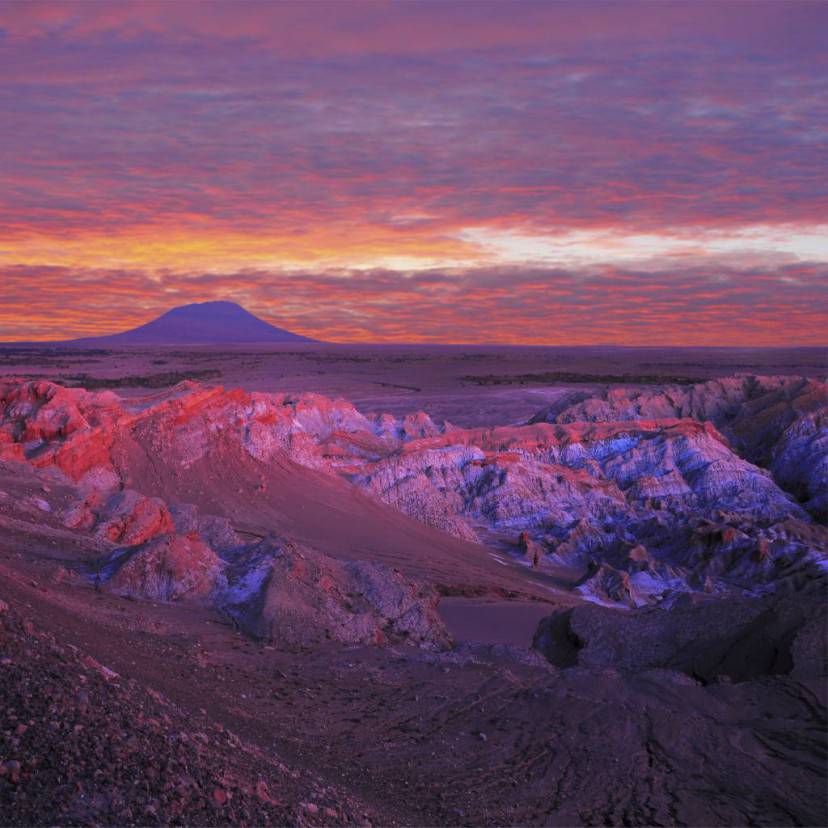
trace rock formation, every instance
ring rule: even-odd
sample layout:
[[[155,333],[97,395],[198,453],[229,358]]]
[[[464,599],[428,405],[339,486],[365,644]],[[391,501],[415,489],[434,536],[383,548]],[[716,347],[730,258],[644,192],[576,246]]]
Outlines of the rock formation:
[[[614,387],[595,394],[584,392],[576,402],[567,396],[558,404],[539,411],[529,422],[575,423],[580,422],[616,422],[671,418],[689,418],[701,422],[712,422],[729,440],[735,451],[750,462],[770,469],[780,486],[793,494],[817,519],[826,520],[826,481],[828,474],[828,386],[823,380],[797,377],[740,375],[689,386],[668,386],[662,389]]]
[[[228,587],[219,600],[224,608],[247,634],[291,646],[304,646],[330,640],[351,643],[383,644],[404,642],[438,649],[448,646],[450,639],[437,612],[438,595],[431,586],[415,583],[381,564],[333,559],[309,548],[267,539],[237,556],[230,569]]]
[[[349,403],[312,394],[260,394],[182,383],[170,391],[128,400],[42,382],[5,381],[0,384],[0,456],[59,470],[79,489],[79,502],[65,515],[67,525],[89,528],[121,546],[135,546],[174,532],[210,532],[217,551],[245,547],[227,521],[251,496],[266,504],[269,471],[294,464],[346,480],[362,492],[426,524],[466,540],[490,539],[532,550],[532,562],[570,567],[582,574],[576,588],[586,597],[634,606],[663,599],[675,590],[724,591],[731,589],[761,589],[824,561],[826,533],[777,481],[818,512],[826,489],[824,408],[820,408],[822,386],[811,380],[734,378],[672,393],[614,391],[520,426],[465,430],[437,424],[423,413],[402,418],[362,414]],[[770,458],[775,477],[732,450],[736,440],[750,456]],[[711,421],[718,419],[729,438]]]
[[[825,824],[824,734],[826,529],[815,521],[826,469],[811,459],[825,439],[821,408],[809,409],[774,434],[764,468],[752,462],[727,422],[697,421],[680,409],[622,421],[543,422],[499,428],[457,429],[420,414],[400,418],[359,412],[347,402],[308,394],[253,394],[185,383],[170,390],[129,398],[13,379],[0,381],[0,701],[10,723],[0,729],[0,808],[14,823],[258,823],[565,824]],[[495,620],[504,606],[542,618],[533,649],[467,641],[454,649],[436,606],[441,593]],[[272,763],[277,741],[318,771],[352,785],[365,778],[370,802],[400,800],[406,809],[374,815]],[[176,705],[139,690],[140,681],[171,695]],[[224,728],[239,727],[249,745]]]
[[[743,681],[768,675],[785,674],[800,679],[823,679],[828,673],[828,609],[824,600],[826,582],[824,576],[812,580],[794,595],[785,592],[756,599],[743,598],[723,601],[701,596],[685,595],[667,605],[626,612],[592,605],[585,605],[557,612],[542,621],[535,635],[534,644],[552,663],[560,667],[612,668],[635,672],[654,668],[679,671],[704,682],[712,682],[723,677],[733,681]]]
[[[371,463],[353,464],[351,480],[421,520],[437,514],[436,525],[465,536],[481,525],[491,531],[521,533],[544,547],[548,561],[586,570],[595,562],[629,573],[636,598],[625,586],[609,590],[625,596],[624,603],[647,601],[669,589],[701,588],[708,578],[749,588],[774,579],[786,568],[819,556],[826,536],[765,471],[738,457],[712,425],[688,420],[639,421],[626,423],[543,425],[457,432],[407,443],[394,453]],[[607,569],[583,591],[590,596],[607,598]]]
[[[183,599],[205,600],[211,597],[223,582],[223,563],[211,548],[194,533],[189,535],[165,535],[138,546],[117,550],[104,567],[103,574],[108,589],[117,594],[161,601],[173,601]]]

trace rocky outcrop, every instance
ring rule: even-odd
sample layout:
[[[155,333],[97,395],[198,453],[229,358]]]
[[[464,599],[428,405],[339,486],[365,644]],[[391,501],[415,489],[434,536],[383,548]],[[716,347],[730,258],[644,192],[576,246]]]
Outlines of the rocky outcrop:
[[[209,546],[223,557],[228,558],[238,551],[244,549],[247,544],[233,528],[229,519],[225,517],[202,514],[194,504],[182,503],[172,507],[171,511],[176,532],[183,534],[196,534],[206,542]]]
[[[97,532],[112,542],[127,546],[139,545],[157,536],[172,533],[175,529],[172,516],[164,501],[159,498],[147,497],[133,490],[126,490],[112,494],[100,508],[100,519],[96,527]]]
[[[0,447],[0,458],[19,459],[21,455],[37,466],[56,466],[74,480],[79,480],[94,467],[109,467],[109,453],[112,446],[112,435],[118,419],[123,413],[117,397],[110,392],[92,393],[79,389],[70,389],[45,381],[26,382],[12,380],[0,382]]]
[[[614,422],[674,418],[688,418],[701,422],[711,422],[727,437],[735,451],[750,462],[770,469],[780,486],[794,494],[810,513],[825,521],[825,496],[828,466],[828,385],[825,381],[798,377],[743,375],[713,380],[692,386],[668,386],[663,389],[614,387],[572,402],[567,398],[538,412],[529,422],[573,423],[580,422]]]
[[[277,538],[258,540],[236,532],[227,518],[202,513],[193,503],[178,504],[169,511],[162,501],[128,490],[95,499],[90,495],[81,499],[78,487],[54,469],[39,469],[19,461],[0,461],[0,553],[24,550],[27,557],[47,560],[45,570],[56,583],[68,582],[135,599],[159,602],[189,602],[210,606],[229,615],[244,633],[290,647],[318,645],[328,641],[381,645],[403,643],[439,650],[449,645],[449,637],[437,611],[438,593],[430,584],[409,578],[392,568],[368,561],[332,559],[310,547]],[[134,519],[144,514],[162,518],[161,528],[155,520],[141,524]]]
[[[59,468],[86,495],[85,506],[68,517],[79,527],[90,525],[118,544],[136,544],[173,530],[169,511],[185,507],[175,500],[184,480],[193,497],[198,497],[206,475],[216,477],[204,511],[226,518],[254,480],[256,497],[267,502],[266,472],[291,463],[344,478],[366,494],[426,524],[466,540],[511,537],[516,549],[522,532],[533,543],[532,562],[570,566],[582,575],[578,588],[588,598],[635,605],[656,600],[676,589],[714,591],[769,585],[825,553],[825,534],[767,472],[737,454],[731,446],[737,434],[758,453],[752,427],[772,441],[773,472],[814,511],[825,496],[825,466],[818,458],[826,443],[817,382],[807,380],[734,378],[671,393],[614,391],[555,413],[556,422],[486,429],[461,429],[436,424],[423,413],[398,419],[385,415],[363,415],[347,402],[314,395],[260,394],[182,383],[170,391],[130,400],[37,382],[0,382],[0,428],[3,450],[38,466]],[[244,547],[229,525],[188,522],[181,516],[178,531],[208,532],[214,549]],[[686,414],[720,419],[730,439],[710,421],[688,420]],[[607,416],[633,418],[603,423]],[[160,493],[169,506],[152,501]],[[593,420],[571,422],[575,415]]]
[[[351,480],[421,520],[428,513],[421,504],[440,517],[434,524],[449,529],[451,516],[464,520],[461,528],[483,526],[495,532],[511,532],[543,546],[545,560],[579,569],[587,576],[579,586],[585,596],[635,605],[649,601],[674,588],[711,589],[726,583],[750,587],[775,580],[785,568],[820,554],[825,534],[810,525],[806,513],[776,485],[768,473],[737,456],[714,426],[684,419],[619,423],[536,424],[529,426],[451,432],[435,438],[411,441],[387,457],[353,466]]]
[[[634,581],[629,572],[604,563],[599,564],[593,560],[587,567],[585,574],[573,586],[574,590],[584,596],[599,603],[606,602],[636,607],[648,604],[648,595],[637,587],[639,582]]]
[[[437,611],[438,595],[432,587],[407,579],[399,572],[375,563],[336,560],[311,549],[286,542],[270,540],[257,545],[237,558],[229,571],[228,588],[220,600],[225,611],[250,635],[293,647],[317,644],[330,640],[356,644],[410,643],[435,649],[447,647],[451,640]]]
[[[208,600],[223,582],[223,563],[211,548],[196,535],[180,535],[172,534],[159,537],[142,545],[116,551],[103,569],[103,576],[108,590],[120,595],[161,601],[192,600]]]
[[[466,517],[469,516],[466,472],[472,463],[483,456],[479,449],[452,445],[447,439],[445,444],[433,448],[418,441],[412,442],[409,448],[398,450],[374,461],[362,460],[347,467],[341,466],[342,471],[350,471],[349,479],[357,486],[411,517],[466,540],[477,541],[478,536]]]
[[[787,427],[773,446],[769,467],[775,479],[781,487],[792,493],[815,518],[824,524],[828,523],[828,401],[823,409],[803,414]]]
[[[828,610],[824,601],[825,577],[814,579],[794,596],[785,594],[756,599],[734,599],[725,601],[686,595],[668,605],[624,612],[619,610],[587,605],[557,612],[541,621],[533,645],[558,667],[612,668],[635,672],[655,668],[677,670],[706,683],[725,677],[735,682],[767,675],[788,674],[801,679],[819,679],[828,675],[827,652]]]

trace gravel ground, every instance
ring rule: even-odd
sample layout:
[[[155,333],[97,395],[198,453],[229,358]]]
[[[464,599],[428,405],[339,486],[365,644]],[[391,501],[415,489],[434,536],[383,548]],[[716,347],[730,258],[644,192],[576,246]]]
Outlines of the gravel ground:
[[[72,646],[61,646],[51,635],[38,631],[2,602],[0,610],[0,823],[16,825],[119,825],[336,824],[365,822],[365,811],[352,800],[287,767],[275,757],[264,754],[203,715],[185,713],[156,692],[143,690]]]

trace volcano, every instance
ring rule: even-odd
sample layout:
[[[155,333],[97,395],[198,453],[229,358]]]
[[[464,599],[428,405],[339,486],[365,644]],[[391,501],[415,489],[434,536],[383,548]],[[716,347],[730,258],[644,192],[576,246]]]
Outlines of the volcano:
[[[225,301],[211,301],[180,306],[170,310],[154,320],[134,329],[117,334],[73,340],[62,344],[114,347],[125,345],[185,345],[251,343],[289,343],[310,342],[314,340],[271,325],[252,314],[236,303]]]

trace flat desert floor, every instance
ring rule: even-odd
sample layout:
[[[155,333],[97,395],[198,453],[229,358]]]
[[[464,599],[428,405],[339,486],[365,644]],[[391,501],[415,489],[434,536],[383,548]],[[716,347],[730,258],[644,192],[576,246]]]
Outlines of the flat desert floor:
[[[657,386],[676,382],[689,383],[738,374],[824,376],[828,371],[828,350],[820,348],[766,349],[711,348],[526,347],[444,346],[355,346],[323,345],[237,346],[218,351],[209,347],[134,349],[125,351],[17,346],[0,346],[0,374],[44,378],[85,387],[112,387],[122,394],[143,393],[149,387],[163,387],[185,378],[251,391],[311,392],[348,399],[362,411],[382,411],[398,416],[420,411],[463,427],[491,426],[520,423],[551,402],[565,395],[619,384]]]

